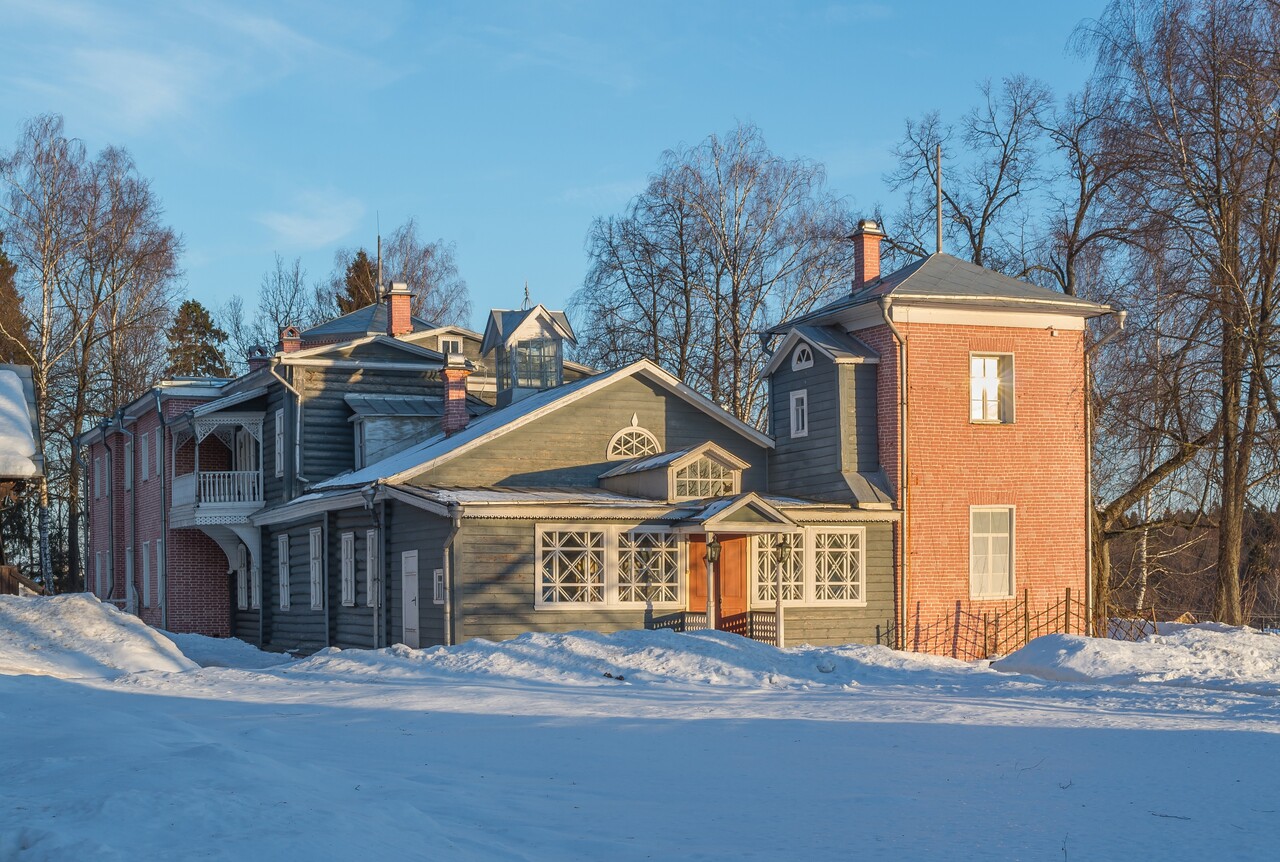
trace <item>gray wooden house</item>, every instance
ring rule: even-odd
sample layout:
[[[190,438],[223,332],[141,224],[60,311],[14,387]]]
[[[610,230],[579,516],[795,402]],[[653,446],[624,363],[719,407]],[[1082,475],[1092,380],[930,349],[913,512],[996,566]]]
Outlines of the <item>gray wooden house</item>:
[[[893,614],[892,526],[898,515],[874,490],[847,499],[805,499],[796,486],[772,475],[775,439],[741,422],[648,361],[592,375],[562,362],[572,331],[563,315],[538,306],[521,312],[494,311],[476,355],[449,350],[412,385],[438,425],[419,427],[377,461],[346,455],[347,471],[333,470],[340,449],[356,446],[356,436],[335,434],[322,443],[303,441],[309,491],[264,507],[250,518],[261,537],[262,607],[241,619],[235,633],[277,650],[456,643],[471,638],[502,639],[530,631],[613,630],[644,627],[721,628],[774,641],[781,608],[787,642],[867,642]],[[334,392],[334,414],[315,430],[322,435],[355,419],[379,397]],[[496,390],[489,410],[467,390],[480,356],[488,356]],[[857,457],[868,478],[849,481],[859,489],[875,487],[879,469],[872,446]],[[323,461],[326,479],[314,475],[321,450],[335,461]]]

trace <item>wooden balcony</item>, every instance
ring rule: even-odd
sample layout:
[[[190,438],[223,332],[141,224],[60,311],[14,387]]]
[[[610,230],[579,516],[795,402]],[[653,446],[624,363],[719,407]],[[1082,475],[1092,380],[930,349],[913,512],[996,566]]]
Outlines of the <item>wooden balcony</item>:
[[[202,471],[174,477],[172,489],[171,521],[173,527],[179,527],[242,522],[264,505],[262,477],[259,471]]]

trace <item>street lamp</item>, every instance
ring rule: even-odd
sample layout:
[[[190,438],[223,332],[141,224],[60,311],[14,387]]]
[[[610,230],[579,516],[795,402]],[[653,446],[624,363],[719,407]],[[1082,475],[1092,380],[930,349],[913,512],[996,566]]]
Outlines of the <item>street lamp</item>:
[[[715,629],[715,611],[714,570],[720,556],[721,544],[712,534],[706,546],[706,555],[707,599],[706,603],[707,629]]]

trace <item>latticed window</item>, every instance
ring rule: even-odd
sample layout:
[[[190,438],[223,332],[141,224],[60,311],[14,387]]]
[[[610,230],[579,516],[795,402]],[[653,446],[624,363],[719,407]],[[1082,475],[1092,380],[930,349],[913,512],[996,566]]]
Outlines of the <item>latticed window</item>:
[[[638,427],[629,427],[618,432],[610,442],[607,453],[607,458],[611,460],[623,460],[653,455],[660,452],[660,445],[656,437],[646,429]]]
[[[539,534],[539,599],[542,604],[601,603],[605,600],[605,532],[596,530],[541,530]]]
[[[734,469],[726,466],[717,460],[706,457],[701,457],[676,471],[675,494],[677,498],[697,498],[721,496],[734,493]]]
[[[791,544],[789,551],[779,552],[779,546],[784,537],[771,534],[756,536],[756,603],[776,603],[778,574],[781,568],[783,601],[804,601],[804,543],[802,533],[785,537]]]
[[[814,534],[814,602],[857,602],[863,600],[862,567],[862,532],[819,532]]]
[[[673,603],[679,601],[679,555],[676,537],[666,532],[635,531],[619,535],[618,601],[625,603]]]

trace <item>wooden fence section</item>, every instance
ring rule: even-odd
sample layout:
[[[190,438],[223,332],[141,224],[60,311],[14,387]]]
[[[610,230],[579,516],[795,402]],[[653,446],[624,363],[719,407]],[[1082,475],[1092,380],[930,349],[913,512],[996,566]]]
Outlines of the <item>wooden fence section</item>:
[[[14,566],[0,566],[0,595],[36,595],[43,594],[43,587],[21,575],[19,569]]]
[[[745,613],[729,616],[722,619],[720,629],[770,644],[777,645],[777,623],[775,611],[750,611]],[[707,616],[705,612],[677,612],[666,615],[650,617],[645,622],[645,627],[650,630],[663,629],[685,632],[708,629]]]
[[[876,643],[907,650],[970,660],[1006,655],[1020,648],[1034,638],[1053,633],[1088,634],[1087,609],[1082,595],[1067,588],[1061,598],[1042,607],[1032,607],[1027,590],[1010,605],[995,611],[982,609],[980,605],[957,601],[952,613],[934,620],[922,620],[917,611],[901,638],[892,620],[877,628]]]

